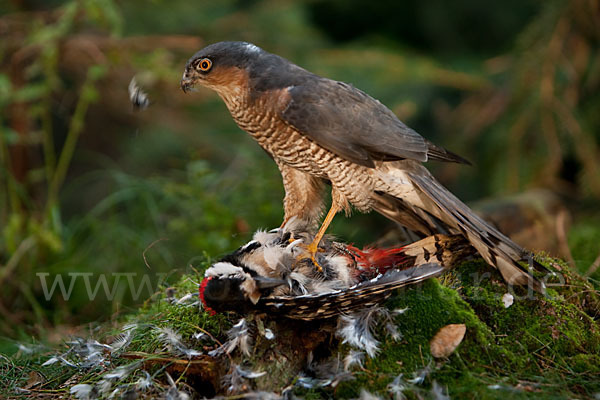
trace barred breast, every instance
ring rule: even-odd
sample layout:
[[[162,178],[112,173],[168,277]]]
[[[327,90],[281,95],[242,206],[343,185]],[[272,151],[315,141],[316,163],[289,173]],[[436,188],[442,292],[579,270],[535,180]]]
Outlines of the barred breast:
[[[275,159],[305,173],[330,181],[334,189],[361,212],[369,212],[372,208],[372,201],[371,196],[375,186],[373,175],[373,169],[358,165],[342,158],[315,143],[286,123],[277,115],[269,110],[264,100],[258,99],[252,104],[244,104],[236,100],[225,101],[234,119],[240,128],[248,133]]]

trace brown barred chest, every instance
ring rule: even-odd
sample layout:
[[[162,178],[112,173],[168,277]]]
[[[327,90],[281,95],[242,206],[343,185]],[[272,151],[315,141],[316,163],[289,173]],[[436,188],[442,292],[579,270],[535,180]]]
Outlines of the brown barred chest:
[[[322,178],[327,179],[342,192],[343,196],[361,211],[368,211],[371,206],[370,194],[373,189],[374,185],[370,169],[353,163],[338,156],[322,147],[297,131],[259,101],[250,105],[240,102],[226,100],[227,106],[238,126],[247,132],[279,163],[283,163],[308,174]]]
[[[270,111],[259,102],[251,106],[233,102],[227,104],[232,116],[239,127],[251,135],[274,159],[307,173],[324,178],[328,178],[327,167],[336,156],[321,147],[300,133],[280,119],[278,115]]]

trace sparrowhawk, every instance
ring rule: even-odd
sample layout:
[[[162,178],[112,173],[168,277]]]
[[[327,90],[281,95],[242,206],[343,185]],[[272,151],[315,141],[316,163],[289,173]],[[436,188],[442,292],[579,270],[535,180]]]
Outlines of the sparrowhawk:
[[[336,213],[343,210],[348,214],[352,206],[361,212],[375,211],[422,235],[430,235],[444,230],[450,233],[464,235],[488,263],[498,268],[506,281],[515,284],[530,284],[540,292],[545,287],[518,261],[529,261],[529,267],[542,268],[529,253],[484,221],[438,182],[421,163],[431,160],[465,163],[463,158],[432,143],[401,122],[394,113],[377,100],[349,84],[318,76],[278,56],[247,42],[220,42],[208,46],[194,54],[187,63],[181,83],[184,92],[198,84],[213,89],[222,98],[237,124],[252,136],[275,161],[281,172],[285,189],[284,208],[284,223],[295,217],[307,221],[318,221],[323,211],[322,189],[326,183],[331,185],[332,205],[313,242],[307,247],[313,255],[317,252],[319,242]]]

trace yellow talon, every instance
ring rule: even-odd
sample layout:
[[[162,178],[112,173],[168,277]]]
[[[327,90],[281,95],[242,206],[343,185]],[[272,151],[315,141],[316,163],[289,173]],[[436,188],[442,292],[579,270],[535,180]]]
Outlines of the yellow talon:
[[[323,269],[320,265],[316,259],[316,253],[325,251],[322,249],[318,248],[318,243],[312,243],[308,245],[300,245],[305,251],[297,257],[297,261],[301,261],[305,259],[310,259],[313,264],[318,270],[319,272],[323,273]]]

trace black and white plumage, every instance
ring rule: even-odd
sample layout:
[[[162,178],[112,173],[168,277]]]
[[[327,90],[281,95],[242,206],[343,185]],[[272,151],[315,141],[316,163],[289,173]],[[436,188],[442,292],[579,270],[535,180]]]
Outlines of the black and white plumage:
[[[328,318],[376,305],[389,297],[394,289],[420,282],[439,275],[447,268],[451,266],[454,259],[468,248],[462,238],[437,235],[411,245],[396,249],[380,250],[369,249],[363,250],[326,239],[321,243],[325,250],[317,255],[319,264],[323,267],[323,272],[316,270],[308,259],[300,257],[305,248],[302,244],[311,241],[311,236],[299,230],[284,228],[269,232],[258,231],[251,241],[209,268],[200,287],[200,297],[206,308],[212,311],[236,311],[240,313],[264,312],[269,315],[306,320]]]

